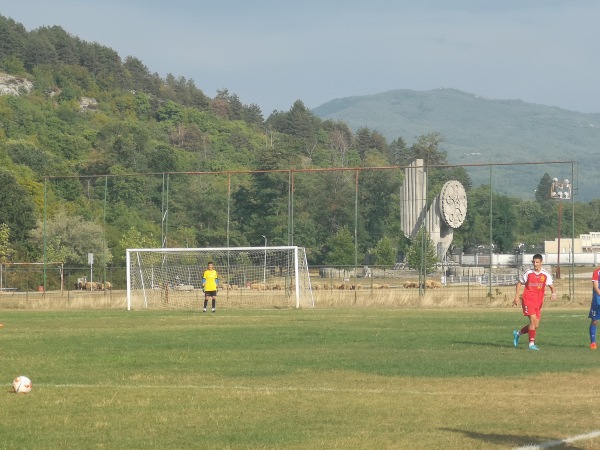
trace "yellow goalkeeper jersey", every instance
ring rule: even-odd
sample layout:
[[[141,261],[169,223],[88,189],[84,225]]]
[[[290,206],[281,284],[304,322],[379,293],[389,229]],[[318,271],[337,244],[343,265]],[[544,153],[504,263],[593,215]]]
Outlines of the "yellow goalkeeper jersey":
[[[217,271],[213,269],[214,270],[206,269],[203,275],[203,285],[205,291],[216,291],[218,283],[218,275]]]

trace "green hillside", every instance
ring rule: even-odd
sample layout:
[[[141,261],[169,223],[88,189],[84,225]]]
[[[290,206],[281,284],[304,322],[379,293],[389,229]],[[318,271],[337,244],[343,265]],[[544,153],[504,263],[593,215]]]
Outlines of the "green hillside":
[[[360,193],[356,197],[354,177],[336,168],[393,166],[391,149],[379,133],[356,135],[344,124],[320,120],[299,100],[286,111],[274,112],[266,119],[257,105],[244,103],[225,88],[211,99],[190,79],[169,74],[162,78],[134,56],[122,57],[109,47],[79,39],[57,25],[28,31],[12,19],[0,16],[0,227],[0,261],[57,261],[72,266],[86,266],[88,253],[96,254],[95,266],[124,265],[125,247],[186,247],[253,246],[294,244],[308,247],[311,263],[355,262],[354,240],[349,230],[359,227],[358,241],[360,258],[385,237],[398,243],[397,194],[401,176],[397,171],[361,172]],[[341,241],[353,250],[347,254],[332,254]],[[296,175],[291,181],[292,171],[316,170]]]
[[[245,103],[225,88],[210,98],[190,79],[169,74],[162,78],[133,56],[123,58],[109,47],[79,39],[56,25],[27,31],[21,24],[0,15],[0,262],[62,262],[74,272],[88,265],[88,253],[96,254],[95,267],[124,267],[125,248],[255,246],[298,245],[306,247],[310,264],[352,265],[360,261],[390,266],[413,245],[400,229],[402,171],[396,169],[426,155],[431,166],[427,196],[431,201],[448,179],[461,180],[467,191],[470,212],[452,242],[466,250],[489,242],[490,190],[475,184],[487,181],[487,171],[448,167],[448,162],[522,161],[578,158],[581,186],[573,222],[565,210],[564,233],[596,231],[600,215],[600,201],[581,203],[596,197],[592,147],[598,136],[598,117],[516,102],[487,101],[451,89],[422,93],[404,91],[331,102],[312,112],[299,99],[286,111],[276,111],[265,118],[257,105]],[[556,233],[557,203],[542,197],[527,200],[523,193],[549,190],[551,167],[536,166],[532,173],[517,177],[511,172],[504,186],[494,186],[494,244],[499,252],[512,252],[515,244],[525,242],[537,245]],[[437,132],[446,138],[441,144]]]
[[[597,162],[598,146],[600,139],[600,114],[579,113],[558,108],[512,100],[487,99],[453,89],[438,89],[424,92],[408,90],[395,90],[374,95],[351,97],[333,100],[312,110],[320,118],[344,121],[353,131],[365,126],[378,131],[389,140],[401,137],[410,142],[420,135],[433,132],[441,133],[443,141],[439,147],[447,152],[449,162],[456,164],[505,163],[544,161],[576,161],[577,165],[578,201],[588,201],[600,197],[600,188],[596,182],[597,173],[600,168]],[[506,194],[523,197],[532,196],[539,180],[545,172],[564,171],[558,168],[534,166],[520,169],[511,168],[503,169],[511,180],[503,190]],[[475,184],[489,182],[485,171],[468,170]],[[571,173],[556,173],[556,177],[571,178]]]

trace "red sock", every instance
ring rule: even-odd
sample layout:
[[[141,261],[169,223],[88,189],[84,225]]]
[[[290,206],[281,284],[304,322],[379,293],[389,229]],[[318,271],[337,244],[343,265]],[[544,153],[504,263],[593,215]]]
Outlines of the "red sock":
[[[524,334],[528,334],[529,332],[529,326],[528,325],[524,326],[520,331],[521,336],[522,335]]]
[[[535,339],[536,331],[534,328],[533,330],[529,330],[529,342],[530,344],[534,344]]]

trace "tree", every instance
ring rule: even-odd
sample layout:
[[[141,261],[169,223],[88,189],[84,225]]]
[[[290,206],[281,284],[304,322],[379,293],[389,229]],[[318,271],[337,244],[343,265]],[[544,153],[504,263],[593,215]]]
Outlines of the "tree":
[[[375,258],[375,264],[382,266],[392,266],[396,263],[397,249],[394,247],[391,239],[385,236],[379,240],[376,245],[372,252]]]
[[[194,248],[198,247],[196,239],[196,230],[191,227],[179,227],[169,232],[168,239],[169,240],[168,245],[170,247],[177,247]]]
[[[544,206],[536,201],[531,200],[511,199],[512,204],[515,212],[515,221],[512,226],[515,242],[525,243],[531,245],[542,245],[544,240],[542,233],[549,235],[544,231],[540,233],[541,230],[549,226],[546,212]],[[555,228],[548,229],[549,232]]]
[[[156,238],[152,238],[152,243],[151,247],[161,247],[162,222],[151,220],[151,217],[160,217],[160,209],[148,207],[148,211],[142,211],[134,207],[129,207],[122,203],[110,204],[106,211],[106,239],[112,252],[114,265],[122,265],[125,261],[125,247],[120,247],[120,242],[127,231],[134,228],[140,232],[143,237],[150,238],[156,235]]]
[[[49,153],[41,150],[37,147],[29,142],[25,142],[20,140],[15,140],[7,142],[6,147],[7,153],[16,164],[21,164],[29,167],[39,174],[44,174],[44,169],[46,169],[50,166],[51,158]]]
[[[5,223],[11,231],[11,238],[12,242],[24,241],[29,231],[35,227],[34,205],[32,197],[11,173],[2,171],[0,174],[0,223]]]
[[[302,101],[297,100],[293,105],[289,112],[274,112],[266,121],[266,126],[275,131],[288,135],[299,151],[306,151],[307,148],[312,148],[318,140],[318,133],[321,127],[322,120],[317,117],[304,105]]]
[[[157,110],[156,117],[159,122],[165,122],[169,124],[169,125],[173,125],[181,123],[183,119],[183,110],[180,105],[179,105],[173,101],[169,100],[160,108]]]
[[[138,122],[131,120],[114,122],[101,128],[96,135],[96,145],[97,149],[102,151],[101,157],[109,167],[117,164],[129,170],[127,171],[143,172],[147,170],[146,154],[150,136],[149,129]]]
[[[371,130],[367,127],[362,127],[357,130],[356,135],[356,148],[360,156],[361,160],[364,160],[366,154],[369,150],[374,148],[374,143],[372,137]]]
[[[442,141],[442,137],[439,133],[435,132],[419,136],[416,143],[411,146],[411,152],[413,156],[413,159],[423,159],[425,165],[432,165],[447,164],[447,152],[439,150],[439,145]],[[413,160],[406,162],[409,163]]]
[[[112,204],[122,203],[130,207],[138,207],[146,203],[146,186],[153,181],[144,177],[126,176],[117,176],[108,178],[107,185],[108,191],[107,200]],[[127,173],[125,169],[118,165],[113,165],[110,170],[112,174],[119,175],[123,175]],[[98,178],[96,182],[96,187],[100,193],[104,187],[104,179]]]
[[[87,253],[94,253],[97,263],[103,267],[112,261],[112,255],[104,241],[104,234],[102,226],[94,222],[85,220],[78,216],[68,214],[65,210],[61,209],[51,218],[47,220],[45,226],[41,220],[37,227],[32,233],[30,241],[35,248],[39,249],[37,259],[42,261],[44,245],[46,246],[46,262],[62,262],[75,265],[87,265]]]
[[[543,203],[547,202],[550,198],[551,188],[552,184],[552,180],[548,173],[544,173],[543,177],[541,178],[539,183],[535,192],[535,198],[538,203]]]
[[[123,67],[128,71],[132,81],[132,85],[134,86],[143,93],[150,91],[154,93],[157,90],[152,90],[151,75],[149,70],[146,65],[144,65],[142,61],[132,56],[127,56],[123,63]]]
[[[367,235],[361,233],[359,236],[366,236],[364,244],[368,247],[373,246],[380,238],[386,234],[386,225],[395,205],[390,200],[394,194],[398,194],[400,183],[400,172],[395,170],[361,170],[359,177],[359,206],[361,213],[361,222]],[[370,150],[364,157],[364,162],[366,166],[375,167],[385,165],[385,161],[383,155],[374,150]],[[399,219],[399,215],[395,217]]]
[[[406,162],[409,157],[406,156],[408,152],[408,147],[405,141],[401,136],[391,142],[389,145],[389,150],[390,154],[391,164],[399,165],[406,164]],[[407,162],[410,163],[410,161]]]
[[[586,222],[587,228],[589,230],[595,230],[598,228],[600,221],[600,199],[595,199],[597,200],[593,200],[584,206],[586,210],[583,217]]]
[[[501,195],[495,195],[493,198],[492,223],[492,237],[498,253],[510,253],[514,250],[515,238],[514,227],[517,217],[512,201],[507,196]]]
[[[37,33],[32,33],[26,43],[26,46],[24,50],[24,66],[28,71],[32,71],[36,66],[43,65],[56,66],[58,63],[58,55],[54,47],[47,37]]]
[[[175,153],[168,145],[160,144],[149,150],[148,153],[147,161],[149,169],[154,172],[173,172],[177,170],[177,158]]]
[[[350,266],[355,265],[355,252],[354,239],[347,227],[342,227],[328,241],[326,246],[328,250],[325,257],[326,263],[331,265]],[[360,256],[359,260],[363,258]]]
[[[231,120],[240,120],[242,117],[242,104],[239,98],[236,94],[229,94],[228,89],[224,89],[220,90],[217,90],[217,95],[213,101],[214,105],[219,104],[220,111],[219,114],[222,117],[227,118]]]
[[[70,65],[74,65],[78,64],[78,57],[76,43],[75,39],[59,26],[54,26],[52,27],[41,27],[33,32],[47,39],[52,45],[57,55],[58,60],[61,64]]]
[[[463,225],[455,231],[463,238],[464,251],[482,244],[489,244],[490,236],[490,190],[489,185],[476,188],[468,192],[468,213]],[[519,221],[521,217],[516,213],[515,206],[516,202],[504,195],[492,192],[492,240],[498,252],[505,252],[512,253],[516,235],[514,231],[520,229]],[[532,224],[536,223],[532,217]]]
[[[346,167],[348,164],[348,154],[353,138],[352,134],[345,124],[336,124],[334,128],[329,133],[328,140],[328,144],[330,152],[330,167]]]
[[[119,243],[119,244],[122,249],[133,248],[155,248],[160,246],[159,242],[154,238],[152,234],[145,236],[139,231],[135,227],[131,227],[126,233],[124,233]]]
[[[22,60],[13,55],[12,55],[0,60],[0,70],[12,75],[19,76],[25,76],[26,74],[25,68]]]
[[[4,263],[10,261],[12,256],[14,252],[9,243],[10,229],[7,224],[3,223],[0,226],[0,262]]]
[[[257,104],[253,104],[247,105],[243,105],[242,117],[244,121],[250,124],[261,125],[264,121],[261,108]]]
[[[253,176],[250,188],[241,187],[233,194],[234,204],[234,216],[240,225],[240,230],[249,236],[258,238],[269,230],[269,241],[275,243],[286,243],[288,227],[288,175],[284,173],[265,173]]]
[[[8,57],[13,56],[23,59],[24,51],[24,46],[28,39],[28,33],[22,24],[16,22],[12,19],[4,17],[0,15],[0,35],[2,38],[0,41],[0,61]]]
[[[437,261],[435,247],[428,235],[426,230],[422,226],[412,241],[406,255],[406,261],[409,267],[410,268],[421,271],[423,270],[427,273],[433,272]]]

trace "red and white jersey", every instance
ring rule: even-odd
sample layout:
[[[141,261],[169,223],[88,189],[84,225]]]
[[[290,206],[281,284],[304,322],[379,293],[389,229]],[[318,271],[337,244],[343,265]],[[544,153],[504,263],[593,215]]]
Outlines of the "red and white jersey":
[[[592,281],[599,282],[600,282],[600,268],[598,268],[594,270],[592,277]],[[600,305],[600,294],[599,296],[594,288],[593,291],[593,301],[598,305]]]
[[[543,302],[545,290],[545,286],[553,284],[553,279],[551,274],[544,269],[543,269],[538,273],[533,270],[535,269],[529,269],[524,272],[520,280],[524,286],[523,297],[524,300]]]

